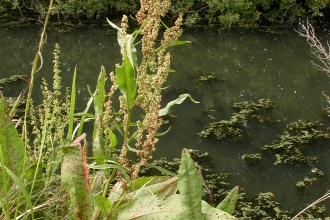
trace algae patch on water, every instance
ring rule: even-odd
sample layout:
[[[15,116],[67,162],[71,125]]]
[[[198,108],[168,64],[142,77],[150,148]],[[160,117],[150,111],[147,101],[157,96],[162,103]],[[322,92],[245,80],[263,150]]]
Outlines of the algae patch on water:
[[[317,157],[305,156],[304,152],[308,146],[308,144],[318,139],[327,139],[330,137],[328,133],[323,132],[319,127],[321,124],[317,122],[313,122],[302,119],[291,123],[287,126],[286,130],[279,136],[279,140],[274,140],[271,145],[266,145],[262,148],[264,151],[268,151],[275,152],[276,159],[275,164],[285,163],[286,164],[306,163],[311,164],[317,162]]]
[[[261,123],[275,123],[280,121],[267,116],[266,111],[277,107],[276,103],[268,99],[261,99],[256,102],[249,101],[237,103],[233,104],[233,108],[238,110],[239,112],[233,114],[229,120],[223,120],[210,123],[206,128],[197,134],[202,137],[207,138],[212,134],[216,135],[217,139],[222,139],[226,137],[231,137],[239,140],[243,138],[243,128],[247,126],[248,121],[255,120]]]

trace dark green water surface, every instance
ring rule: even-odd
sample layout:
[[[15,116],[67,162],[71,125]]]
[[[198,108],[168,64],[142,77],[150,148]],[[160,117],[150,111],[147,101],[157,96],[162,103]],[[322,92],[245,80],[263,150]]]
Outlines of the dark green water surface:
[[[232,186],[238,185],[246,189],[249,196],[262,192],[272,192],[275,196],[275,200],[281,203],[284,209],[301,209],[325,193],[330,187],[329,180],[319,180],[304,191],[298,192],[295,188],[295,183],[306,177],[314,178],[309,165],[272,165],[275,161],[274,156],[268,156],[257,166],[249,166],[240,158],[247,153],[261,153],[262,145],[269,144],[281,134],[287,124],[299,119],[316,120],[324,123],[323,131],[330,125],[330,120],[321,113],[327,105],[323,92],[330,94],[329,79],[326,74],[315,69],[310,62],[314,59],[304,38],[299,37],[293,30],[283,30],[273,33],[245,29],[228,31],[206,30],[185,30],[181,40],[191,40],[192,44],[171,49],[172,59],[172,67],[176,72],[170,74],[167,84],[169,88],[164,93],[164,105],[184,93],[188,93],[201,103],[196,105],[188,100],[181,105],[173,107],[172,113],[178,117],[170,121],[171,130],[166,136],[162,136],[155,153],[155,159],[165,156],[169,159],[180,156],[182,148],[198,149],[201,153],[207,151],[214,158],[210,163],[214,172],[228,172],[233,173],[229,180]],[[42,77],[52,79],[52,53],[55,43],[59,43],[61,48],[60,60],[64,86],[70,86],[75,65],[78,69],[78,109],[83,110],[88,99],[87,85],[94,86],[100,70],[100,66],[104,65],[108,73],[114,69],[114,65],[121,61],[120,54],[115,32],[109,32],[110,28],[86,27],[67,34],[48,33],[43,54],[43,68],[37,73],[34,94],[37,100],[41,100],[39,87]],[[237,143],[229,139],[219,140],[213,137],[207,139],[201,138],[196,134],[213,120],[207,115],[211,115],[218,120],[228,120],[233,112],[232,103],[244,101],[256,101],[263,98],[271,99],[280,105],[272,113],[283,122],[275,125],[271,125],[248,122],[244,131],[247,135],[246,141]],[[39,39],[39,26],[15,29],[0,29],[0,78],[18,74],[29,75]],[[318,168],[324,172],[328,179],[330,175],[330,141],[311,143],[307,154],[319,157]],[[217,80],[201,86],[197,79],[200,75],[214,73]],[[5,88],[5,96],[16,95],[26,87],[24,83],[21,87]],[[320,31],[319,35],[324,41],[330,34],[326,31]],[[325,203],[329,209],[329,204]]]

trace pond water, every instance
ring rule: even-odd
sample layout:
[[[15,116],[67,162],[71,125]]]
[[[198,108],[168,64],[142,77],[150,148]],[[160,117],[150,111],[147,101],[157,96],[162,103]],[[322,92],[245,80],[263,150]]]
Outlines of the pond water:
[[[172,67],[176,72],[170,74],[167,84],[169,88],[164,93],[164,105],[184,93],[188,93],[201,103],[196,105],[188,100],[182,104],[172,108],[172,112],[176,117],[170,121],[171,130],[161,138],[155,153],[155,158],[165,157],[169,158],[180,157],[182,148],[190,148],[209,153],[213,158],[210,164],[214,172],[229,172],[233,175],[228,179],[232,187],[238,185],[246,189],[248,197],[261,192],[272,192],[275,196],[275,200],[281,203],[283,208],[300,210],[329,190],[329,180],[318,180],[301,193],[295,189],[295,183],[305,177],[314,178],[309,165],[273,165],[276,157],[272,156],[265,157],[260,164],[255,166],[248,165],[240,158],[247,153],[261,153],[262,145],[269,144],[285,129],[286,125],[299,119],[324,122],[324,131],[330,124],[330,120],[326,118],[322,112],[327,105],[323,92],[330,94],[329,84],[330,80],[326,74],[315,69],[310,62],[314,59],[304,38],[299,37],[292,29],[276,31],[272,33],[258,30],[244,29],[223,31],[215,30],[195,30],[185,30],[181,39],[190,41],[193,43],[171,49],[172,59]],[[107,27],[86,27],[64,34],[48,33],[43,53],[43,68],[37,73],[35,85],[41,84],[41,78],[45,77],[50,81],[52,77],[52,53],[55,43],[59,43],[61,52],[60,57],[63,82],[66,86],[70,86],[75,65],[77,65],[78,77],[78,109],[84,109],[86,101],[89,97],[87,86],[94,86],[102,64],[109,73],[121,59],[115,33]],[[256,101],[263,98],[271,99],[280,105],[271,114],[282,122],[272,125],[248,122],[245,131],[247,138],[244,142],[235,142],[230,139],[218,140],[214,137],[206,139],[199,137],[197,133],[212,121],[221,120],[228,120],[233,112],[232,103],[244,101]],[[40,27],[23,27],[15,29],[0,29],[0,78],[17,74],[29,75],[31,66],[38,44]],[[311,143],[308,154],[319,157],[318,168],[322,170],[326,176],[330,177],[329,141]],[[197,77],[214,72],[217,80],[201,86]],[[19,87],[5,88],[5,96],[16,96],[26,85]],[[325,30],[319,33],[324,42],[329,37],[329,32]],[[36,85],[34,91],[35,96],[40,99],[40,91]],[[214,116],[214,120],[207,115]]]

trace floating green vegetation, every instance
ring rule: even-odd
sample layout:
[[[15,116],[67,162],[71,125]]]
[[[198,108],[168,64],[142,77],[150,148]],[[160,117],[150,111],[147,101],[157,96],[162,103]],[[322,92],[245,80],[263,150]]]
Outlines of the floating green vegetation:
[[[266,151],[270,151],[277,152],[276,156],[276,160],[275,164],[284,163],[289,164],[302,163],[306,163],[310,164],[317,161],[317,157],[310,157],[303,154],[303,150],[308,147],[306,144],[310,143],[315,140],[320,139],[328,139],[329,135],[318,128],[321,124],[317,122],[312,122],[305,120],[299,120],[289,124],[284,132],[279,136],[279,140],[273,141],[272,145],[265,145],[262,149]]]
[[[244,193],[240,193],[235,210],[236,211],[232,214],[236,217],[241,220],[267,219],[276,219],[287,220],[291,219],[294,215],[294,211],[290,210],[291,211],[284,210],[278,202],[274,201],[275,195],[269,191],[265,193],[260,193],[252,199],[247,198]],[[324,206],[318,207],[314,206],[314,207],[310,209],[306,212],[299,216],[297,219],[305,220],[306,219],[325,219],[327,215],[325,213],[326,210]]]
[[[261,99],[256,102],[249,101],[237,103],[233,104],[233,108],[239,110],[239,112],[235,113],[231,116],[230,120],[222,120],[217,122],[213,122],[208,125],[205,129],[198,133],[201,137],[207,138],[209,135],[213,134],[217,136],[217,139],[222,139],[226,137],[232,137],[240,141],[243,137],[243,128],[247,126],[247,122],[251,120],[256,120],[262,123],[272,123],[279,122],[279,120],[275,120],[265,115],[265,110],[274,109],[272,108],[278,107],[276,103],[267,99]]]
[[[296,188],[300,190],[302,190],[308,188],[313,182],[317,180],[316,178],[303,178],[305,179],[296,183]]]
[[[316,174],[317,176],[321,177],[325,177],[325,176],[324,172],[315,167],[314,166],[311,170],[311,172]]]
[[[15,82],[19,80],[25,80],[26,75],[14,75],[8,78],[6,78],[0,79],[0,86],[3,85],[7,84],[8,83]]]
[[[258,153],[256,154],[244,154],[242,157],[243,160],[249,164],[254,164],[259,163],[262,159],[262,155]]]
[[[200,81],[215,81],[216,80],[216,76],[214,72],[212,72],[204,76],[201,76],[197,79]]]
[[[233,214],[235,217],[241,220],[268,219],[291,219],[295,214],[293,210],[285,210],[285,207],[281,207],[280,203],[276,202],[276,198],[274,194],[270,192],[262,192],[252,198],[247,197],[244,189],[240,187],[240,193],[237,202],[235,210]],[[202,173],[207,187],[203,186],[202,196],[204,200],[211,204],[217,204],[227,196],[231,187],[228,181],[231,175],[230,173],[213,173],[209,168],[208,162],[212,161],[212,157],[207,153],[200,153],[196,150],[189,150],[194,161],[198,163],[203,169]],[[146,167],[142,168],[140,173],[144,175],[159,175],[159,173],[154,173],[155,169],[150,168],[160,167],[164,168],[172,172],[177,173],[179,166],[180,159],[176,158],[172,161],[168,161],[165,157],[158,160],[155,160]],[[300,216],[300,219],[319,219],[325,217],[325,207],[316,207],[308,211]],[[199,169],[197,165],[195,169]]]
[[[248,199],[245,195],[245,193],[241,193],[239,197],[235,212],[232,214],[239,219],[243,220],[262,219],[291,219],[293,213],[288,211],[282,210],[279,203],[274,200],[274,194],[270,192],[260,193],[253,199]]]

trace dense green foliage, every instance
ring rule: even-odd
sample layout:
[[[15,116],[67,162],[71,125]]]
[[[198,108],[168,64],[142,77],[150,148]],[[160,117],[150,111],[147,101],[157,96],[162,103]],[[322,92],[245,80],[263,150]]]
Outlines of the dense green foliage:
[[[168,18],[174,18],[180,13],[185,13],[185,24],[191,25],[201,21],[216,24],[220,23],[222,27],[241,26],[255,26],[261,23],[288,24],[294,23],[300,18],[320,19],[324,18],[329,11],[330,1],[326,0],[308,0],[304,1],[290,0],[173,0],[169,9]],[[140,6],[139,1],[135,0],[86,0],[76,1],[70,0],[66,1],[62,0],[56,0],[52,9],[53,19],[61,21],[65,20],[69,18],[77,20],[88,20],[102,18],[113,15],[121,18],[121,13],[135,14]],[[44,17],[48,4],[48,0],[27,0],[5,0],[0,2],[0,16],[4,19],[12,20],[13,13],[17,17],[24,18],[41,19]]]

